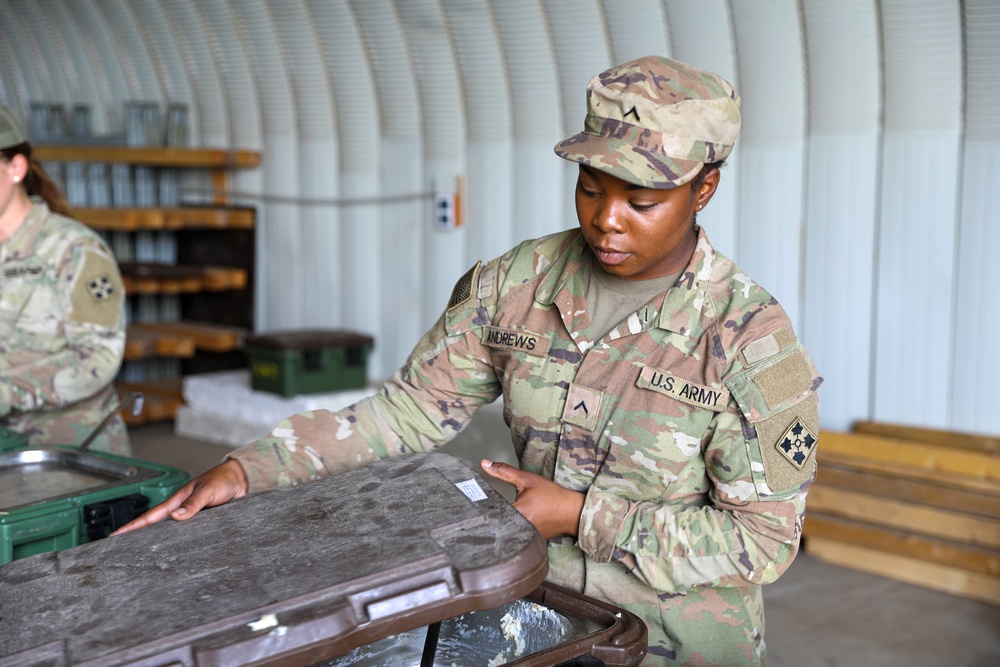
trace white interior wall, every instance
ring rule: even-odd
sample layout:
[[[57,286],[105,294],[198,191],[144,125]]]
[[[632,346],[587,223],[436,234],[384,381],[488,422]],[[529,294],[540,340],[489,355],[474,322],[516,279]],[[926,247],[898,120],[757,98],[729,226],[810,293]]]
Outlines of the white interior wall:
[[[142,98],[192,105],[192,144],[261,150],[262,168],[235,172],[230,184],[258,209],[257,330],[304,326],[346,327],[366,331],[377,339],[371,374],[383,378],[402,362],[420,333],[436,319],[456,279],[478,259],[488,259],[516,241],[575,225],[571,195],[575,169],[552,154],[552,145],[582,125],[586,81],[613,63],[655,50],[718,72],[734,82],[744,99],[744,132],[723,176],[723,189],[700,218],[715,243],[782,301],[825,377],[823,416],[826,428],[845,429],[858,418],[1000,434],[993,379],[1000,374],[1000,361],[990,352],[1000,316],[989,306],[999,238],[994,221],[1000,180],[1000,5],[993,0],[767,0],[751,3],[711,0],[178,0],[1,0],[0,41],[0,100],[27,118],[30,102],[89,103],[98,132],[119,132],[124,100]],[[434,230],[430,196],[462,179],[463,225],[452,232]]]

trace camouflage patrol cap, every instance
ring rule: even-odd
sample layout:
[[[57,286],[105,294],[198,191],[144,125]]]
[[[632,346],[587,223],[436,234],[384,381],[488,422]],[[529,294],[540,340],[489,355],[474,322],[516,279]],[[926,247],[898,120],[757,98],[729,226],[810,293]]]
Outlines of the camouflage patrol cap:
[[[587,88],[587,112],[584,131],[566,139],[555,146],[555,151],[560,157],[583,164],[644,187],[667,189],[682,185],[698,174],[704,164],[722,161],[730,154],[741,125],[740,107],[741,99],[732,86],[719,76],[680,62],[657,56],[648,56],[609,69],[593,77]]]
[[[10,109],[4,106],[0,106],[0,150],[19,145],[27,142],[27,136],[21,124]]]

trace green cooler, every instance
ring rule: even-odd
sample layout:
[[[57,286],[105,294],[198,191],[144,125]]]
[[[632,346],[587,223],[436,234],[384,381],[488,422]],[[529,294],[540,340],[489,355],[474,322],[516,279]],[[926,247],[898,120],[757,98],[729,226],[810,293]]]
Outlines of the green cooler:
[[[352,331],[314,329],[279,332],[248,337],[244,349],[250,364],[253,389],[288,397],[299,395],[360,388],[365,386],[367,379],[367,361],[373,345],[372,337]]]
[[[40,447],[8,446],[13,440],[3,440],[5,434],[0,430],[0,565],[35,554],[64,549],[106,537],[111,532],[167,498],[189,480],[189,474],[179,469],[101,452],[82,452],[73,447],[53,446]]]

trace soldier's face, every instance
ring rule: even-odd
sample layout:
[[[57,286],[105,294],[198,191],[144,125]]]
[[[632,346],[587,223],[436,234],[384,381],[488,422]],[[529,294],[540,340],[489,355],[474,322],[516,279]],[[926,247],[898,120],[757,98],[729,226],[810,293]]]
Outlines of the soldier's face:
[[[581,165],[575,196],[577,214],[584,236],[605,271],[626,280],[644,280],[666,276],[681,270],[687,266],[697,240],[693,225],[695,211],[704,206],[711,197],[718,182],[717,171],[711,172],[697,193],[693,192],[691,182],[676,188],[660,190],[636,186],[609,174]]]

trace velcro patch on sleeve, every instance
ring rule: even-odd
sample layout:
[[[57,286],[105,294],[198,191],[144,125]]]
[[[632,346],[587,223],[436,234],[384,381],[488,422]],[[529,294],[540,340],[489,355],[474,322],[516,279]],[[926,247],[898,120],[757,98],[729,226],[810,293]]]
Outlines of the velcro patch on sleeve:
[[[642,368],[636,384],[642,388],[649,389],[665,394],[685,403],[717,412],[725,411],[730,398],[730,393],[726,390],[713,388],[694,383],[679,377],[667,371],[646,366]]]
[[[813,374],[806,357],[802,354],[793,354],[786,357],[779,362],[754,374],[751,379],[760,392],[768,408],[773,410],[785,403],[795,399],[811,386]]]
[[[521,352],[538,357],[545,357],[551,345],[550,339],[540,334],[521,329],[508,329],[491,326],[484,327],[483,344],[495,349],[507,349]]]
[[[480,300],[487,300],[491,298],[494,293],[497,270],[495,263],[490,263],[485,266],[481,272],[478,283],[478,289],[477,298]]]

